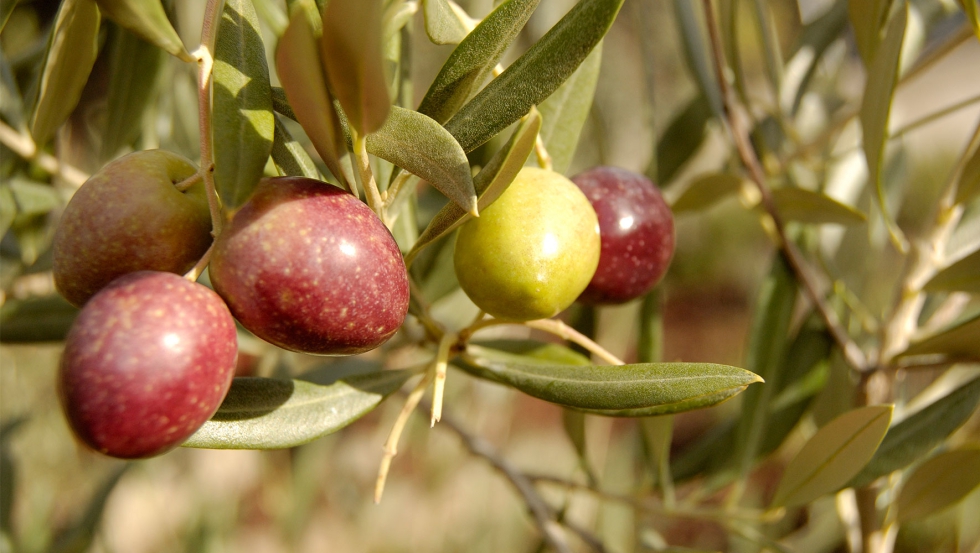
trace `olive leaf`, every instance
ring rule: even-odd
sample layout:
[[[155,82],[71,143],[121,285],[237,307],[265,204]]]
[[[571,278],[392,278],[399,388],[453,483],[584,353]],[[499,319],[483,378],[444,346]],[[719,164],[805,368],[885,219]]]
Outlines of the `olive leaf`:
[[[382,0],[330,0],[323,12],[323,32],[320,40],[323,66],[333,91],[341,105],[350,125],[362,136],[376,131],[385,123],[391,104],[383,68],[382,41]]]
[[[346,144],[341,124],[328,91],[327,81],[321,68],[320,49],[318,45],[319,21],[304,4],[300,4],[292,13],[289,24],[279,41],[275,55],[277,72],[283,89],[296,118],[307,134],[317,152],[335,178],[343,185],[347,185],[339,160],[346,151]]]
[[[423,13],[426,33],[432,42],[436,44],[458,44],[467,36],[467,30],[455,13],[447,0],[422,0]]]
[[[889,429],[877,452],[865,468],[851,480],[848,485],[855,487],[863,486],[882,476],[905,467],[922,457],[941,443],[970,417],[980,401],[980,378],[976,378],[929,405],[903,419]]]
[[[251,0],[225,0],[216,38],[213,78],[214,178],[217,191],[224,205],[232,211],[247,201],[262,175],[272,148],[275,122],[272,107],[271,85],[257,16]]]
[[[54,26],[40,83],[39,93],[31,123],[31,133],[36,143],[40,144],[46,142],[73,111],[79,100],[97,56],[100,21],[99,9],[92,0],[65,0],[60,7]]]
[[[893,0],[868,0],[861,2],[847,2],[848,8],[848,17],[854,32],[857,49],[866,66],[870,67],[881,45],[881,31]]]
[[[325,386],[301,380],[286,380],[252,377],[235,379],[227,396],[213,417],[182,445],[186,447],[226,449],[269,449],[295,447],[342,429],[373,409],[389,395],[398,389],[413,374],[408,371],[385,371],[364,375],[350,376]]]
[[[271,94],[273,109],[276,112],[294,121],[298,121],[292,107],[288,102],[285,91],[282,87],[271,87]]]
[[[95,0],[103,14],[117,24],[133,32],[153,44],[184,61],[193,62],[194,58],[187,52],[180,38],[170,23],[160,0]]]
[[[701,94],[707,101],[707,106],[716,117],[723,118],[724,112],[721,91],[715,75],[711,60],[712,55],[708,49],[710,42],[696,2],[692,2],[685,0],[674,0],[673,4],[681,34],[687,66],[691,68]]]
[[[690,101],[684,109],[673,118],[656,144],[656,174],[650,176],[654,181],[662,186],[672,181],[681,167],[690,159],[704,141],[706,125],[712,114],[709,102],[704,95],[700,94]]]
[[[943,452],[923,462],[908,478],[903,485],[897,503],[898,521],[902,523],[923,518],[957,503],[980,485],[980,449],[973,447]]]
[[[709,406],[730,398],[761,379],[748,371],[730,366],[699,363],[651,363],[616,366],[575,366],[564,364],[544,364],[528,363],[524,356],[513,354],[471,344],[457,362],[462,369],[473,375],[513,387],[529,395],[567,407],[609,416],[645,416],[649,414],[665,414]]]
[[[161,50],[121,27],[115,26],[112,40],[106,118],[101,147],[101,159],[106,160],[111,159],[128,145],[132,144],[139,136],[143,120],[143,115],[154,96],[159,74],[165,55]]]
[[[301,144],[294,140],[278,116],[275,117],[275,129],[271,155],[275,165],[281,176],[301,176],[318,180],[324,180],[317,169],[314,163]]]
[[[474,150],[528,112],[532,106],[539,104],[556,90],[577,68],[606,33],[621,8],[623,0],[583,0],[578,3],[536,43],[455,114],[445,125],[467,152]]]
[[[701,211],[707,209],[728,196],[738,192],[744,183],[744,179],[729,173],[709,173],[696,178],[672,204],[670,209],[676,214],[693,211]]]
[[[463,39],[444,64],[420,103],[418,111],[425,114],[442,123],[446,122],[463,104],[490,74],[505,51],[515,39],[541,0],[509,0],[500,4],[489,14]]]
[[[393,106],[387,119],[380,129],[366,136],[367,151],[422,178],[467,212],[477,212],[477,198],[466,154],[452,135],[434,120],[418,112]]]
[[[922,287],[927,291],[962,291],[980,295],[980,249],[951,264],[940,271]]]
[[[0,343],[27,343],[64,341],[80,309],[71,305],[59,295],[53,295],[49,297],[24,299],[8,299],[0,309],[0,326],[3,330],[0,334]]]
[[[849,225],[860,224],[866,221],[866,214],[820,193],[793,187],[783,187],[772,190],[773,199],[780,214],[787,220],[815,224],[830,224]]]
[[[602,42],[600,42],[570,77],[538,107],[542,117],[541,138],[551,158],[553,170],[565,174],[574,156],[581,132],[589,115],[598,80],[602,58]]]
[[[788,465],[776,490],[771,507],[802,505],[841,488],[869,462],[884,437],[893,413],[893,405],[875,405],[856,409],[839,416],[820,429],[803,447]]]
[[[888,141],[888,127],[893,97],[898,80],[901,52],[908,16],[908,6],[903,6],[889,24],[884,40],[875,52],[868,70],[868,78],[859,114],[863,135],[862,143],[869,171],[868,181],[874,185],[879,209],[889,230],[893,244],[901,251],[907,251],[907,241],[887,208],[883,178],[886,145]]]
[[[500,196],[512,182],[533,150],[542,119],[537,111],[532,109],[528,117],[521,123],[505,146],[500,149],[474,179],[474,188],[479,197],[477,206],[480,210],[484,209]],[[445,206],[435,215],[406,256],[406,264],[409,265],[423,248],[455,229],[472,216],[453,202]]]
[[[972,359],[980,359],[980,312],[956,322],[948,327],[930,336],[912,343],[898,356],[905,356],[929,354],[943,354],[955,357],[961,356]]]
[[[4,52],[0,51],[0,115],[13,127],[19,130],[25,128],[24,103],[19,87],[13,75],[10,65]],[[14,2],[7,2],[11,4]]]

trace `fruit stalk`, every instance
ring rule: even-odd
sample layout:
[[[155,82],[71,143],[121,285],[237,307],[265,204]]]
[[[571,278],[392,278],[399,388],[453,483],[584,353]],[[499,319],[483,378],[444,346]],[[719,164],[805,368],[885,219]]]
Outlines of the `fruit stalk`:
[[[219,8],[222,2],[218,0],[208,0],[202,25],[201,44],[192,54],[197,61],[199,67],[198,78],[198,100],[200,147],[200,170],[204,180],[213,227],[212,234],[216,238],[221,232],[223,220],[213,177],[214,169],[212,146],[211,78],[214,59],[212,55],[218,25],[217,20],[220,16]]]

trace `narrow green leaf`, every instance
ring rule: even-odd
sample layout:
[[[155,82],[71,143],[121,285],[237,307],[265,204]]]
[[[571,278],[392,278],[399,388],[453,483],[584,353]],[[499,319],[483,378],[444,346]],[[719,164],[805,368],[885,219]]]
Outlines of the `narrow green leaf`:
[[[318,29],[319,19],[314,19],[311,11],[301,4],[293,12],[286,30],[280,39],[276,52],[276,66],[278,75],[289,104],[295,113],[296,120],[301,124],[319,155],[335,178],[343,185],[347,186],[339,160],[346,151],[346,143],[341,125],[330,96],[326,79],[321,68]]]
[[[843,486],[869,462],[888,429],[893,411],[892,405],[878,405],[855,409],[836,418],[820,429],[803,447],[787,467],[774,495],[771,507],[803,505],[828,493],[835,492]]]
[[[446,123],[446,127],[457,139],[466,152],[472,151],[528,112],[532,106],[539,104],[556,90],[577,68],[606,33],[622,6],[623,0],[581,0],[544,36],[462,108]]]
[[[144,113],[153,97],[157,84],[159,71],[163,63],[165,54],[159,49],[130,32],[118,26],[113,29],[114,33],[110,47],[111,57],[105,128],[102,139],[101,156],[103,160],[113,159],[122,149],[131,144],[138,138],[142,127]]]
[[[965,165],[959,177],[956,198],[956,203],[965,203],[980,195],[980,144],[973,151]]]
[[[917,412],[907,417],[890,428],[881,445],[868,465],[850,481],[849,486],[858,487],[865,485],[880,477],[905,467],[924,456],[942,442],[969,418],[980,401],[980,377],[969,382]]]
[[[784,357],[790,342],[790,326],[798,292],[796,278],[781,254],[774,258],[769,274],[763,283],[755,306],[745,366],[766,381],[766,385],[748,390],[743,398],[742,411],[736,430],[736,448],[734,455],[740,476],[745,477],[753,466],[770,419],[770,403],[781,386],[785,368]]]
[[[291,106],[288,102],[285,91],[282,87],[272,87],[271,91],[273,110],[278,113],[288,118],[298,122],[297,118]]]
[[[45,214],[64,205],[61,194],[52,185],[36,182],[16,175],[7,181],[16,207],[17,214],[31,216]]]
[[[743,185],[743,179],[730,173],[710,173],[696,178],[672,204],[671,209],[676,214],[693,211],[702,211],[707,209],[728,196],[737,193]]]
[[[927,291],[962,291],[980,295],[980,249],[941,270],[924,285],[923,289]]]
[[[452,135],[430,117],[415,111],[393,106],[387,119],[378,131],[367,135],[367,151],[425,180],[460,207],[469,212],[477,211],[477,198],[466,154]]]
[[[323,11],[323,33],[321,37],[322,59],[325,70],[333,91],[341,105],[350,125],[362,136],[378,130],[385,123],[391,104],[383,68],[382,41],[382,0],[331,0]]]
[[[692,71],[702,96],[707,99],[707,105],[715,116],[721,118],[724,110],[720,88],[715,76],[709,48],[710,43],[707,32],[702,22],[698,4],[687,0],[673,0],[674,10],[680,29],[687,65]]]
[[[980,4],[978,4],[976,0],[958,0],[958,1],[972,27],[977,38],[980,39]]]
[[[702,93],[694,98],[670,123],[658,141],[656,147],[656,156],[657,162],[656,175],[648,175],[656,182],[662,186],[671,182],[678,172],[698,149],[704,140],[706,126],[711,116],[710,104]]]
[[[74,553],[89,550],[98,530],[109,496],[131,464],[127,463],[113,471],[100,487],[98,488],[79,518],[72,523],[68,528],[55,538],[54,544],[47,550],[51,553]]]
[[[892,0],[867,0],[863,1],[848,1],[848,15],[854,32],[857,49],[866,66],[870,67],[881,43],[881,31],[889,12]]]
[[[180,38],[170,23],[160,0],[95,0],[104,14],[115,23],[131,31],[167,52],[185,61],[191,62],[195,59],[187,52]]]
[[[417,110],[442,123],[450,119],[470,96],[490,74],[505,51],[514,40],[541,0],[509,0],[500,4],[477,25],[452,53],[429,88]]]
[[[946,508],[958,502],[980,485],[980,449],[975,447],[943,452],[927,460],[917,468],[903,485],[897,501],[898,521],[902,523],[923,518]]]
[[[957,322],[931,336],[912,343],[900,356],[905,356],[929,354],[943,354],[955,357],[961,356],[973,359],[980,359],[980,312],[963,320]],[[977,278],[976,272],[973,278]]]
[[[25,111],[23,99],[18,85],[12,73],[10,65],[4,52],[0,51],[0,115],[14,128],[20,130],[26,127]],[[6,2],[12,4],[13,0]]]
[[[572,75],[550,96],[539,107],[542,117],[541,137],[552,160],[553,170],[564,174],[573,160],[579,137],[591,110],[594,95],[598,81],[602,58],[602,42],[600,42]]]
[[[863,134],[862,141],[869,171],[869,182],[875,186],[878,206],[887,225],[894,245],[902,252],[907,251],[907,241],[888,210],[886,203],[883,174],[886,147],[888,140],[888,127],[893,96],[898,80],[900,65],[900,57],[908,16],[908,6],[903,6],[889,24],[884,40],[876,51],[868,70],[868,78],[863,97],[860,112],[860,118]]]
[[[225,0],[216,40],[213,76],[213,134],[215,166],[214,176],[217,192],[226,208],[234,210],[246,202],[260,179],[272,148],[275,122],[272,110],[271,88],[263,41],[260,32],[258,18],[251,0]]]
[[[348,377],[328,385],[321,385],[299,380],[284,380],[261,378],[235,378],[228,394],[215,415],[184,443],[183,447],[227,449],[270,449],[294,447],[342,429],[373,409],[389,395],[398,389],[413,374],[408,371],[384,371],[379,373]]]
[[[787,220],[813,224],[828,224],[851,225],[860,224],[866,222],[866,214],[837,201],[823,194],[799,188],[784,187],[772,190],[773,198],[780,214]]]
[[[447,44],[459,44],[467,35],[467,30],[446,0],[422,0],[423,13],[426,33],[433,43],[442,45]]]
[[[39,93],[31,124],[31,134],[38,144],[45,143],[73,111],[79,100],[97,56],[100,21],[99,9],[92,0],[65,0],[59,9],[48,50],[40,83]]]
[[[519,126],[505,146],[500,149],[474,179],[474,189],[478,196],[478,209],[483,210],[499,197],[513,181],[534,148],[536,137],[541,124],[541,117],[535,109]],[[406,264],[410,264],[423,248],[447,234],[469,219],[471,215],[454,203],[449,203],[435,215],[406,256]]]
[[[16,201],[10,187],[6,182],[0,183],[0,236],[5,235],[12,225],[17,215]]]
[[[301,144],[294,140],[277,115],[275,122],[275,130],[271,154],[274,163],[280,175],[285,176],[301,176],[318,180],[325,180],[319,172],[315,164]]]
[[[698,363],[657,363],[616,366],[582,366],[530,364],[521,356],[470,345],[458,364],[472,375],[508,385],[537,398],[567,407],[614,416],[644,416],[650,412],[663,414],[713,405],[741,391],[750,384],[761,381],[758,376],[737,367]]]
[[[0,343],[26,343],[63,341],[77,316],[79,310],[58,295],[42,298],[34,298],[22,300],[8,299],[0,309]]]

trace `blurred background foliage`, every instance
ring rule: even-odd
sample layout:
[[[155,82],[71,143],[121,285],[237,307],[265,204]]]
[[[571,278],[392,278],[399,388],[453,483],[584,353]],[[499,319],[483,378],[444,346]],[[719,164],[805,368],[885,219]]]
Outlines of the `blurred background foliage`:
[[[53,293],[48,248],[58,213],[80,181],[68,174],[54,179],[39,159],[29,163],[6,145],[0,146],[2,337],[0,362],[0,551],[121,552],[207,551],[492,552],[543,550],[521,500],[485,460],[470,455],[453,434],[413,417],[380,506],[371,501],[381,446],[401,402],[388,402],[347,429],[304,446],[278,452],[178,450],[156,459],[127,464],[91,453],[73,441],[57,403],[54,379],[64,331],[74,312]],[[842,2],[826,0],[720,1],[730,63],[737,59],[736,87],[760,123],[754,135],[767,170],[799,185],[815,187],[870,216],[865,224],[801,228],[803,240],[826,252],[827,269],[851,301],[851,325],[872,325],[893,299],[899,262],[863,181],[866,177],[855,119],[842,117],[859,106],[866,76]],[[596,98],[568,175],[602,163],[653,175],[673,203],[703,176],[733,170],[739,164],[699,75],[698,53],[685,46],[693,1],[628,0],[604,43]],[[664,359],[744,365],[752,309],[775,252],[750,194],[735,185],[736,194],[677,214],[677,252],[664,283]],[[936,59],[901,82],[894,100],[887,196],[901,229],[913,237],[931,215],[941,187],[980,115],[980,45],[955,1],[913,0],[908,42]],[[166,148],[194,159],[198,156],[195,68],[170,57],[106,21],[99,37],[102,47],[79,104],[50,147],[60,161],[88,175],[128,149]],[[457,373],[447,384],[447,414],[491,443],[525,472],[580,480],[584,473],[558,407]],[[609,551],[665,551],[666,542],[702,550],[755,551],[759,541],[729,535],[718,521],[663,516],[557,486],[543,486],[544,496],[602,539]],[[11,128],[24,128],[58,4],[57,0],[3,0],[1,116]],[[652,487],[655,477],[640,426],[635,420],[586,417],[587,461],[605,491],[633,496]],[[747,496],[760,504],[771,494],[787,458],[816,428],[850,407],[854,384],[843,362],[835,360],[811,410],[778,451],[752,471]],[[901,527],[897,551],[980,551],[980,491],[975,490],[955,507]],[[738,416],[740,398],[722,405],[677,416],[671,447],[680,494],[702,494],[705,504],[723,501],[711,482],[682,481],[683,461],[713,464],[734,452],[716,448],[702,461],[690,461],[701,439]],[[832,496],[814,502],[806,519],[787,519],[771,530],[790,551],[844,551],[845,534]],[[638,302],[599,312],[596,341],[628,361],[636,359]],[[420,99],[453,47],[433,45],[425,35],[420,11],[407,27],[415,100]],[[328,362],[243,341],[242,374],[293,375]],[[799,53],[808,45],[826,48],[799,98],[773,98],[773,63],[786,63],[781,79],[801,78]],[[545,0],[504,59],[504,66],[542,35],[575,3],[571,0]],[[171,19],[189,49],[199,42],[204,0],[165,1]],[[270,61],[286,19],[280,0],[255,0]],[[942,374],[937,368],[906,374],[896,385],[899,401],[908,400]],[[447,294],[433,308],[448,315],[463,301],[449,272],[427,284]],[[948,442],[953,445],[980,441],[980,420],[975,414]],[[460,0],[459,5],[477,19],[493,8],[493,0]],[[441,204],[438,195],[420,196],[419,210],[431,214]],[[834,140],[819,140],[828,127],[840,131]],[[760,33],[760,10],[772,34]],[[303,136],[300,127],[287,120],[293,136]],[[931,119],[951,105],[957,110]]]

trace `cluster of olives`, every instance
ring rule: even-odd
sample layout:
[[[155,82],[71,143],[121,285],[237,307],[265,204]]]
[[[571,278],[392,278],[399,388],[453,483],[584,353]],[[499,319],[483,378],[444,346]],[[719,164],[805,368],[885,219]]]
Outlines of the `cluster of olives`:
[[[409,309],[409,281],[402,255],[385,225],[361,200],[330,184],[297,176],[262,179],[249,201],[232,215],[212,244],[210,207],[192,162],[164,151],[143,151],[126,156],[107,165],[80,188],[64,211],[54,242],[54,276],[59,291],[82,310],[68,336],[59,374],[59,393],[70,426],[84,443],[107,455],[131,459],[157,455],[182,443],[213,415],[229,389],[237,358],[236,320],[255,335],[284,349],[319,355],[350,355],[377,348],[399,329]],[[603,166],[569,180],[551,171],[526,167],[499,199],[460,229],[455,252],[455,268],[461,287],[481,309],[498,318],[517,321],[554,317],[577,299],[592,304],[620,303],[642,295],[664,275],[673,250],[673,218],[656,188],[645,177]],[[210,289],[180,276],[194,267],[210,247]]]

